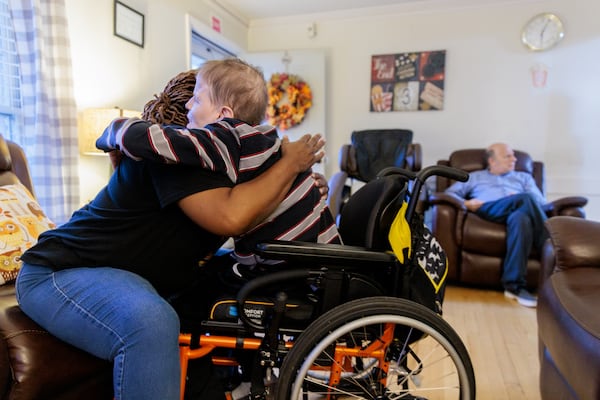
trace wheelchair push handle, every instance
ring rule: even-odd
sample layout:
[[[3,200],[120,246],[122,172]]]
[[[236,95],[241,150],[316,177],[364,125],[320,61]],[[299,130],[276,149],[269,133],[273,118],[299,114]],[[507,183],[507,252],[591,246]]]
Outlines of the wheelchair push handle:
[[[418,201],[421,196],[421,192],[427,178],[434,176],[440,176],[460,181],[467,181],[469,177],[468,173],[459,169],[441,165],[435,165],[431,166],[428,166],[416,173],[408,170],[396,167],[388,167],[381,170],[378,174],[378,178],[395,175],[401,176],[413,182],[405,216],[407,221],[411,222],[417,206]]]
[[[434,165],[426,167],[418,172],[415,172],[397,167],[388,167],[383,169],[378,173],[378,177],[381,177],[393,175],[400,175],[410,180],[415,180],[423,182],[431,176],[439,176],[463,182],[467,181],[469,177],[468,173],[462,170],[456,168],[440,165]]]
[[[469,175],[466,171],[459,169],[442,165],[436,165],[432,166],[429,166],[420,171],[417,175],[417,178],[424,182],[429,176],[438,176],[447,178],[458,181],[465,182],[469,179]]]

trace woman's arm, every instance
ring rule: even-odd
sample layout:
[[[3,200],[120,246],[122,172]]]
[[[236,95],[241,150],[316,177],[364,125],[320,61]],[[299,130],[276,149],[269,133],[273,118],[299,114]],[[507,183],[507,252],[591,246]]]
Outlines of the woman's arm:
[[[298,173],[306,170],[323,158],[324,154],[322,150],[324,142],[320,135],[305,135],[296,142],[290,142],[286,137],[282,141],[283,157],[266,171],[254,179],[230,188],[219,188],[196,193],[180,200],[178,204],[186,215],[199,225],[216,234],[226,236],[236,236],[246,232],[270,215],[285,197]]]

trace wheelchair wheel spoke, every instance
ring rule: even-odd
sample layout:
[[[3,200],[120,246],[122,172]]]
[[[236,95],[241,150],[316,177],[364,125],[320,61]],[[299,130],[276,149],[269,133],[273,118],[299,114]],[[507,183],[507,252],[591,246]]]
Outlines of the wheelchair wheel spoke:
[[[425,308],[397,298],[385,298],[375,304],[371,298],[368,302],[356,301],[344,304],[316,321],[300,336],[292,349],[285,358],[277,390],[277,399],[295,400],[304,399],[405,399],[409,400],[426,399],[444,399],[473,400],[475,395],[475,383],[471,364],[463,344],[458,337],[444,321],[432,312],[424,312]]]

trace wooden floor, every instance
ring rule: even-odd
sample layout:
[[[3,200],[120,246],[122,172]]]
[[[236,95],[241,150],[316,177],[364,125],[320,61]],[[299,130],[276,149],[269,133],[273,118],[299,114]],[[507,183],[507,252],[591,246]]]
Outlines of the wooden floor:
[[[540,395],[538,386],[539,368],[536,313],[534,308],[523,307],[513,300],[504,299],[503,292],[447,286],[444,303],[444,317],[460,335],[468,350],[475,371],[478,400],[504,400],[508,399],[531,400],[540,400]]]

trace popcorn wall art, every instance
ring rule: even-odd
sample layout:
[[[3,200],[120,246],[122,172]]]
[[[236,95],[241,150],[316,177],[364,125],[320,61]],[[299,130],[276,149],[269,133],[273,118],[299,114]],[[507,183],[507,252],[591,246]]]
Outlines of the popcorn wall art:
[[[437,50],[439,51],[412,52],[384,55],[372,55],[371,70],[370,112],[410,111],[442,110],[444,103],[444,86],[446,50]]]

